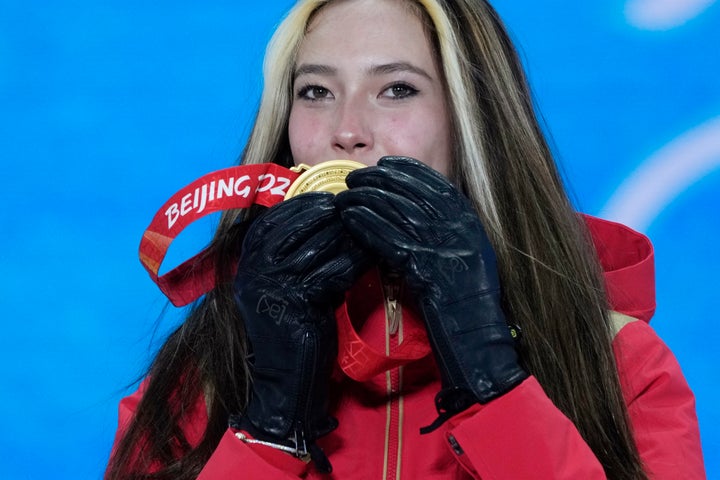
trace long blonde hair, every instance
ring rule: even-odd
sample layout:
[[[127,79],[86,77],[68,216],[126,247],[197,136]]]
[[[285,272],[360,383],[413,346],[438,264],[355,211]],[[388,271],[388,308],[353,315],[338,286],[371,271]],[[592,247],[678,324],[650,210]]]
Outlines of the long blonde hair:
[[[524,366],[537,378],[551,399],[574,423],[604,467],[609,479],[646,479],[634,443],[611,348],[612,337],[601,271],[586,229],[567,198],[554,161],[540,127],[520,61],[496,11],[485,0],[404,0],[424,23],[444,72],[453,133],[452,180],[468,195],[483,220],[497,252],[507,313],[525,332],[519,350]],[[236,254],[247,221],[256,214],[252,211],[233,211],[224,213],[213,242],[218,261],[218,286],[196,305],[183,325],[167,340],[150,369],[151,380],[134,421],[111,462],[107,478],[146,478],[141,474],[131,477],[126,466],[134,463],[138,472],[153,462],[164,464],[164,474],[152,478],[194,478],[219,441],[229,413],[241,411],[247,400],[249,376],[245,359],[246,346],[243,327],[234,307],[227,265]],[[264,66],[264,88],[255,124],[241,159],[244,164],[271,162],[292,165],[286,127],[292,102],[293,75],[297,54],[311,20],[330,0],[302,0],[289,12],[269,43]],[[209,414],[208,428],[199,447],[189,447],[179,427],[183,412],[201,395],[205,395]],[[137,458],[138,445],[145,446]]]

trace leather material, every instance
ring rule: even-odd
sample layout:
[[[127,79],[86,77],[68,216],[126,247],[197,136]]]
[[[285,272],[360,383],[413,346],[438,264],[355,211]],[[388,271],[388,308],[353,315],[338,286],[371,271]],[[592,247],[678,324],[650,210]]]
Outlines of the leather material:
[[[436,406],[443,420],[477,402],[486,403],[520,384],[528,375],[519,365],[514,341],[501,307],[501,291],[494,251],[478,216],[467,199],[443,176],[416,160],[404,157],[383,157],[376,166],[351,172],[346,180],[350,189],[337,195],[336,202],[346,228],[361,244],[382,258],[388,267],[402,273],[407,286],[417,299],[441,373],[443,388],[436,399]]]
[[[234,284],[236,303],[244,322],[251,349],[252,393],[248,406],[238,425],[257,438],[293,446],[307,453],[315,440],[336,428],[338,422],[328,414],[328,394],[329,378],[337,355],[337,335],[334,311],[344,301],[344,293],[368,267],[367,255],[356,246],[343,228],[333,202],[333,195],[328,193],[304,194],[274,206],[252,223],[245,238]]]

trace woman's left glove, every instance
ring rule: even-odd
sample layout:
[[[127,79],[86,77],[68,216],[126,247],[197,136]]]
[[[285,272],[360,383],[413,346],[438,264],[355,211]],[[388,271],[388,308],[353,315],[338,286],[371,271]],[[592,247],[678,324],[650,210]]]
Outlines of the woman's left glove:
[[[435,399],[439,417],[425,432],[438,427],[444,420],[476,403],[486,403],[510,390],[523,381],[529,375],[519,366],[514,337],[507,324],[501,305],[501,293],[495,254],[479,218],[469,201],[443,176],[418,161],[404,157],[383,157],[376,166],[350,172],[346,180],[350,189],[337,195],[336,202],[346,228],[364,246],[381,257],[390,268],[401,272],[409,289],[417,298],[436,360],[441,372],[443,388]]]
[[[326,193],[309,193],[293,198],[271,208],[251,224],[244,241],[234,288],[236,303],[243,320],[251,351],[250,364],[252,376],[251,396],[244,414],[231,418],[231,426],[246,431],[257,440],[287,447],[298,457],[310,455],[320,471],[331,470],[330,464],[314,440],[337,428],[337,421],[328,414],[329,380],[337,353],[337,336],[334,312],[344,298],[344,293],[368,267],[366,254],[354,245],[344,230],[333,202],[333,195]]]

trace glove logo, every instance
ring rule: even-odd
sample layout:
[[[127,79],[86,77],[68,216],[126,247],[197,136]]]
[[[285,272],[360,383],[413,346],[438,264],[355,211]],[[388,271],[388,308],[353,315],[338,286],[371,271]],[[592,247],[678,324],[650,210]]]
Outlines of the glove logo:
[[[256,307],[256,313],[266,315],[273,319],[278,326],[283,321],[286,312],[287,302],[277,298],[264,294],[259,300]]]
[[[455,278],[455,274],[468,271],[469,267],[465,261],[459,255],[452,255],[441,259],[438,263],[439,272],[449,281],[454,281]]]

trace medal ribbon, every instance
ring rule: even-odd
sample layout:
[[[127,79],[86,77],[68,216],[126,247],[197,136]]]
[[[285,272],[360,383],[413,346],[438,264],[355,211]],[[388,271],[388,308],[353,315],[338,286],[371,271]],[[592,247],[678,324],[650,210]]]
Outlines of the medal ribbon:
[[[152,279],[175,306],[185,306],[215,287],[214,257],[208,250],[204,250],[163,275],[159,275],[160,267],[172,241],[191,223],[209,214],[224,210],[249,207],[254,204],[270,207],[283,200],[289,187],[301,174],[273,163],[230,167],[210,173],[194,181],[173,195],[157,212],[142,237],[139,249],[140,260]]]

